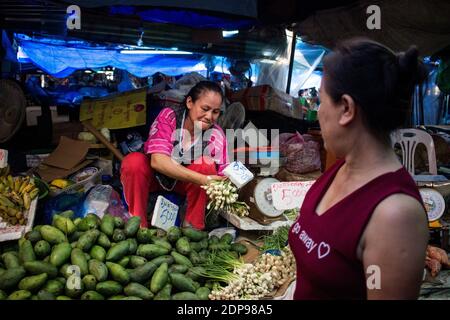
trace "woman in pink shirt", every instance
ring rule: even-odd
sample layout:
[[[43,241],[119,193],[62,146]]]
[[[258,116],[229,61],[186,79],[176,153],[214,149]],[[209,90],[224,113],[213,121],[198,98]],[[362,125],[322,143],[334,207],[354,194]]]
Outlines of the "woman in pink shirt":
[[[141,216],[142,226],[147,226],[147,205],[149,193],[161,190],[171,191],[186,196],[187,206],[183,224],[199,229],[204,229],[205,208],[208,198],[201,186],[206,184],[213,180],[223,179],[222,172],[228,163],[226,139],[222,129],[215,123],[220,114],[220,110],[223,100],[223,95],[220,86],[213,82],[201,81],[190,90],[180,107],[168,108],[163,109],[155,120],[150,129],[149,137],[144,146],[144,153],[131,153],[124,158],[121,169],[121,179],[124,189],[124,193],[131,215]]]

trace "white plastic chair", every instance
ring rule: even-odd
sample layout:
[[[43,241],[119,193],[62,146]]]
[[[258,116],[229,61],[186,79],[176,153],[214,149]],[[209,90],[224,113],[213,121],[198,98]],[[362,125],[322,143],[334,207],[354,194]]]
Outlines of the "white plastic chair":
[[[414,176],[415,174],[415,170],[414,157],[417,146],[420,143],[424,144],[427,150],[428,158],[429,172],[433,175],[437,175],[437,169],[435,149],[434,143],[431,135],[426,132],[422,130],[416,129],[398,129],[391,134],[391,138],[392,146],[393,148],[397,143],[401,146],[402,154],[403,164],[409,173]]]

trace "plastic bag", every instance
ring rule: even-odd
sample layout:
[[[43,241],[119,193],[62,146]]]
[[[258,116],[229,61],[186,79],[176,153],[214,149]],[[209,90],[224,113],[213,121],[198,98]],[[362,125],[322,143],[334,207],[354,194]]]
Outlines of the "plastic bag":
[[[217,123],[223,130],[230,129],[236,130],[242,127],[244,123],[245,119],[245,109],[243,105],[239,102],[235,102],[227,107],[225,113],[220,116]]]
[[[46,203],[44,209],[44,221],[42,221],[37,217],[34,224],[39,224],[43,223],[48,224],[52,224],[53,218],[54,215],[62,212],[68,210],[74,211],[74,218],[84,217],[83,203],[84,199],[84,193],[78,192],[79,193],[64,194],[66,193],[61,194],[49,199]]]
[[[126,221],[128,220],[130,216],[128,212],[123,205],[119,194],[109,185],[97,185],[90,190],[84,202],[83,210],[84,216],[89,213],[93,213],[102,218],[106,212],[114,216],[120,217]]]
[[[185,91],[185,95],[194,85],[201,81],[208,80],[197,72],[192,72],[186,74],[182,77],[174,84],[173,88],[178,89]]]
[[[111,193],[112,191],[112,187],[107,185],[97,185],[91,189],[88,194],[84,203],[84,215],[89,213],[93,213],[102,218],[109,206]]]
[[[297,132],[293,134],[280,134],[279,140],[280,146],[280,151],[282,155],[287,157],[286,169],[291,172],[296,173],[306,173],[318,170],[321,168],[320,152],[320,145],[309,135],[305,135],[303,136]]]
[[[113,189],[112,189],[110,197],[110,201],[109,206],[107,210],[107,212],[113,216],[122,218],[126,222],[131,216],[127,209],[125,207],[118,192]]]

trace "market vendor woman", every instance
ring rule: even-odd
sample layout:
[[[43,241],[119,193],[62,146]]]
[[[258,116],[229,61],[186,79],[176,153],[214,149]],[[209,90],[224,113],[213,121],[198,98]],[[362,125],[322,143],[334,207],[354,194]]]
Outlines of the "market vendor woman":
[[[289,243],[297,262],[297,281],[294,299],[414,299],[418,297],[424,271],[425,255],[428,238],[427,217],[419,191],[410,175],[399,161],[391,146],[390,133],[397,128],[404,126],[410,114],[410,102],[415,85],[425,78],[425,70],[418,58],[418,51],[413,47],[404,53],[396,54],[379,43],[363,39],[345,41],[337,47],[335,51],[324,59],[324,69],[320,93],[320,105],[318,116],[325,147],[340,159],[317,180],[307,193],[298,218],[290,230]]]
[[[121,169],[121,180],[123,185],[125,198],[131,214],[142,218],[142,226],[147,226],[147,206],[149,193],[163,190],[172,191],[186,197],[187,205],[183,225],[201,229],[205,228],[205,209],[208,198],[201,186],[207,184],[212,180],[222,179],[222,170],[227,166],[227,144],[223,130],[215,123],[219,116],[223,98],[223,94],[220,86],[213,82],[201,81],[191,89],[180,107],[168,108],[163,109],[155,120],[150,129],[149,137],[144,146],[144,153],[131,153],[124,158]]]

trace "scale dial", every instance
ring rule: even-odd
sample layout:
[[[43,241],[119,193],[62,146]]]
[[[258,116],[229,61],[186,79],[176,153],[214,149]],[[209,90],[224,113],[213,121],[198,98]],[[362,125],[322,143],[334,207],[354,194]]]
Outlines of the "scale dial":
[[[259,211],[264,215],[271,218],[279,217],[283,212],[283,210],[278,210],[273,206],[271,190],[271,184],[281,182],[274,178],[265,178],[259,181],[258,181],[255,187],[254,191],[254,195],[255,203]]]
[[[429,188],[420,188],[420,193],[428,215],[428,218],[430,222],[438,220],[441,218],[445,211],[445,201],[442,195],[437,191],[433,189]]]

